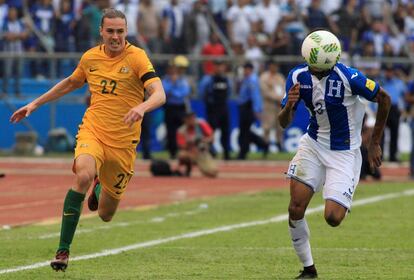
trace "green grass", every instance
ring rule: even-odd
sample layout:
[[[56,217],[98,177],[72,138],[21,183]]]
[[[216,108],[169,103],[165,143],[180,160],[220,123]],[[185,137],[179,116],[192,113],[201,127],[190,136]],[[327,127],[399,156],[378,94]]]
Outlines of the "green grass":
[[[248,227],[169,242],[149,247],[137,249],[110,256],[71,262],[66,273],[56,273],[46,267],[0,275],[0,279],[292,279],[298,272],[301,266],[291,246],[286,221]],[[307,217],[311,230],[311,241],[314,259],[320,274],[320,279],[414,279],[414,240],[412,233],[414,229],[414,209],[413,196],[405,196],[353,208],[351,213],[339,228],[331,228],[324,221],[322,212],[311,214]],[[129,245],[232,224],[262,220],[286,213],[289,194],[287,189],[247,195],[238,195],[193,201],[159,207],[155,209],[120,211],[111,223],[105,224],[96,217],[81,220],[79,230],[93,230],[90,232],[77,234],[72,249],[72,257],[84,255]],[[59,225],[31,226],[0,231],[0,270],[50,260],[57,246],[58,238],[38,239],[43,235],[59,232]],[[383,194],[399,192],[414,188],[407,184],[380,183],[375,185],[360,185],[354,200]],[[319,192],[311,203],[310,208],[320,205],[323,201]],[[113,228],[104,229],[105,225]]]

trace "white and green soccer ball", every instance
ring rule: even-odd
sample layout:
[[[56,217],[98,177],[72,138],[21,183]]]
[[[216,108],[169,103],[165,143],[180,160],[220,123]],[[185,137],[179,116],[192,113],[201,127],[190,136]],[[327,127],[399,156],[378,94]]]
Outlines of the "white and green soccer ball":
[[[338,61],[340,57],[341,53],[341,47],[340,43],[338,39],[335,35],[328,31],[323,30],[319,30],[311,33],[303,40],[301,51],[302,55],[306,61],[309,66],[321,70],[326,70],[332,68]]]

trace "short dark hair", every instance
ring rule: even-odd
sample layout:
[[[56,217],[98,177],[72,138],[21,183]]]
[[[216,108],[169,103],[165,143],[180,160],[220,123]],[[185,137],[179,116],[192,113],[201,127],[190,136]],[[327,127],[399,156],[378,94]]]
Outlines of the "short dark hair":
[[[254,66],[252,62],[248,61],[242,66],[245,68],[254,69]]]
[[[125,15],[122,11],[114,9],[115,8],[107,8],[102,11],[102,16],[100,25],[102,28],[105,17],[106,18],[121,18],[125,20],[126,26],[127,24],[127,20]]]

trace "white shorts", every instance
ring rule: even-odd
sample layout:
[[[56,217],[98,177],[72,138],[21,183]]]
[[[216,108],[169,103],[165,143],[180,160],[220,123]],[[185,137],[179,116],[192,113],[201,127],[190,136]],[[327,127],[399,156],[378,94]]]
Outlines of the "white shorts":
[[[287,173],[288,177],[295,179],[303,183],[307,186],[313,189],[314,193],[320,191],[323,185],[323,199],[335,201],[350,210],[354,192],[359,181],[362,159],[360,149],[348,150],[343,151],[329,150],[324,147],[313,139],[307,133],[300,140],[298,150],[291,162]]]

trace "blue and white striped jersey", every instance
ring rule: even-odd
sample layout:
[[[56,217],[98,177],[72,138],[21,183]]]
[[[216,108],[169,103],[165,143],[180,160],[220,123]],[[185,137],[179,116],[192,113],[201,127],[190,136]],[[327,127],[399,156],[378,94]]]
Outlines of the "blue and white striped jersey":
[[[356,69],[348,67],[341,63],[337,63],[331,71],[329,75],[324,77],[320,80],[311,74],[307,64],[300,65],[292,69],[289,74],[286,83],[286,91],[284,99],[282,101],[282,107],[286,106],[289,89],[296,83],[300,83],[300,99],[303,100],[310,113],[310,122],[307,132],[309,136],[330,150],[347,150],[359,148],[361,144],[361,131],[365,108],[358,96],[361,96],[369,100],[373,100],[379,90],[379,85],[375,82],[369,79]]]

